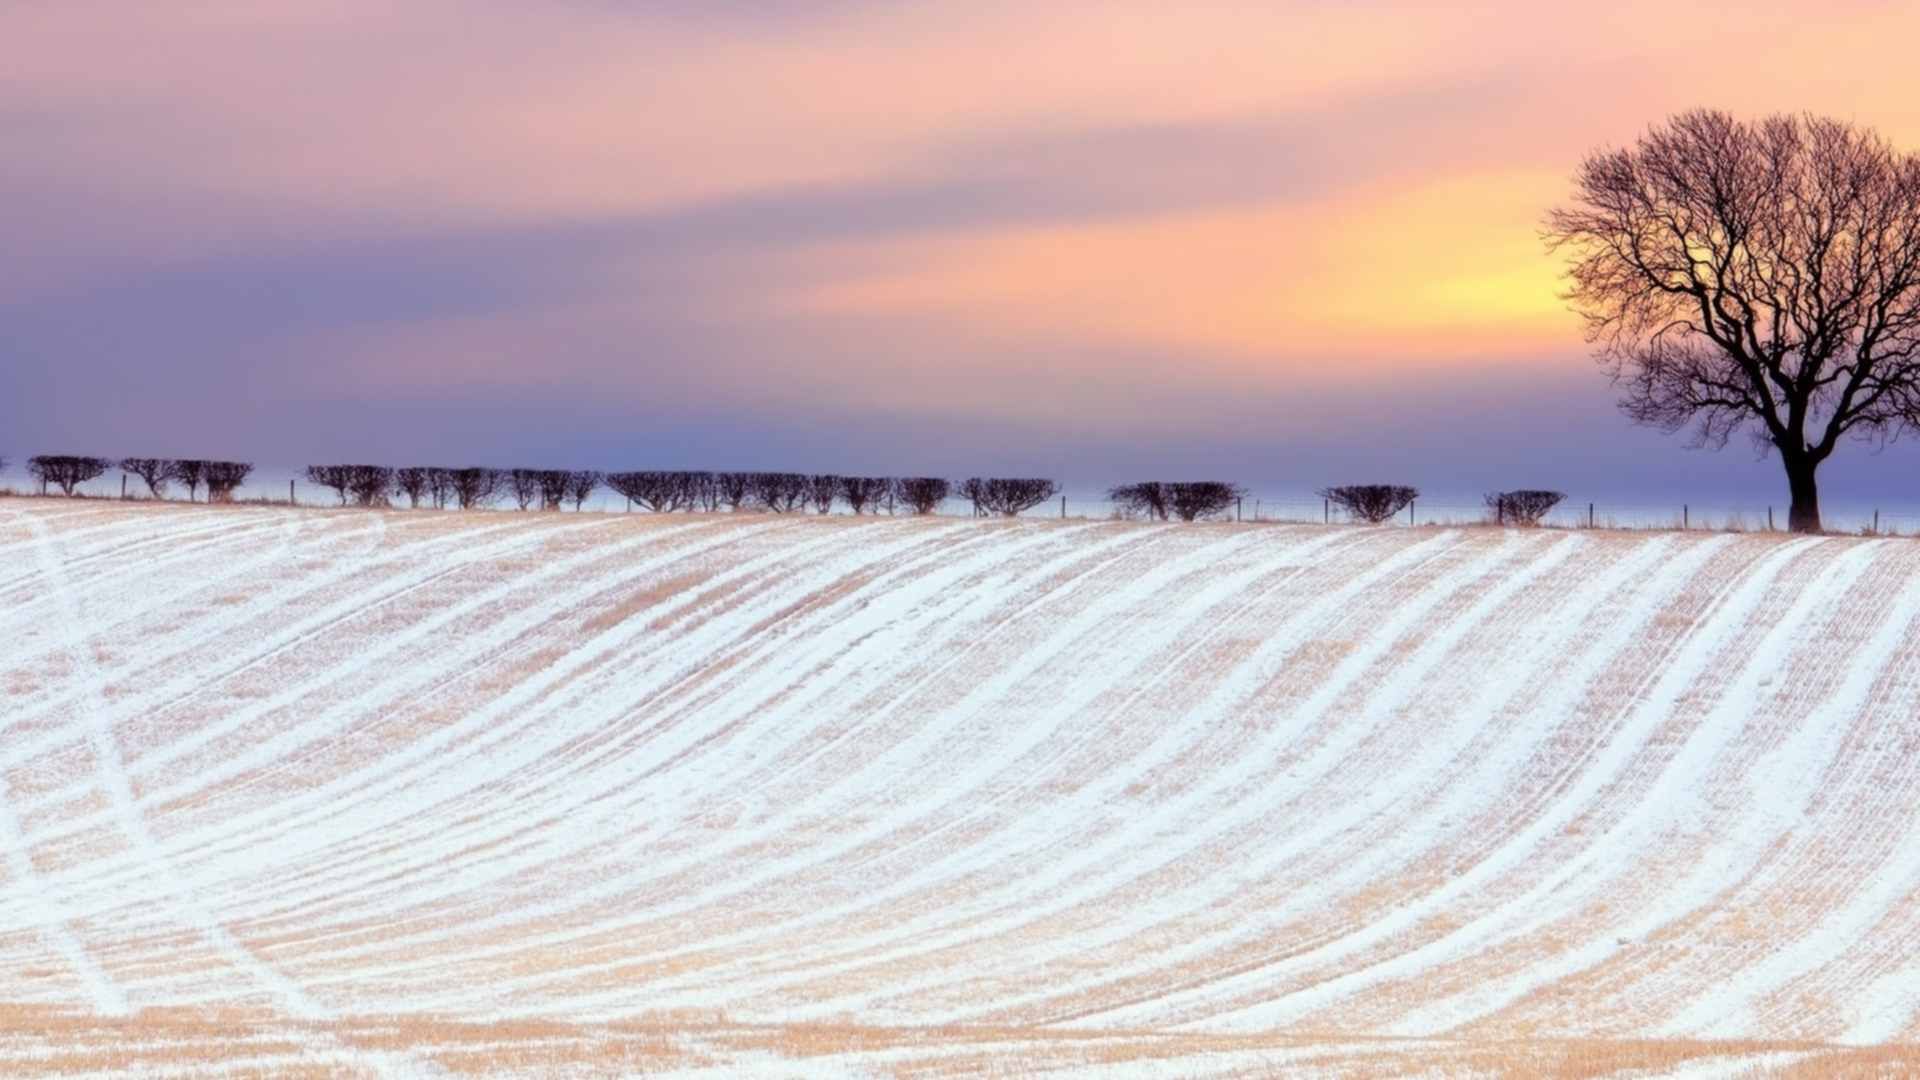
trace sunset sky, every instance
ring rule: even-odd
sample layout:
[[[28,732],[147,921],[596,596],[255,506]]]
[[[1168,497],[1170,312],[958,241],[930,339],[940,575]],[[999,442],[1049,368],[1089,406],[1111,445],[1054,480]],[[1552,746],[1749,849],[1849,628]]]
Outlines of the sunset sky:
[[[1712,455],[1626,424],[1593,366],[1537,230],[1586,151],[1623,142],[1678,109],[1811,110],[1870,124],[1905,148],[1920,147],[1920,10],[1904,3],[1541,5],[1081,2],[928,4],[575,0],[60,2],[0,6],[0,453],[202,454],[291,463],[322,459],[943,472],[1020,469],[1091,484],[1132,476],[1221,476],[1286,491],[1376,477],[1457,492],[1537,484],[1584,492],[1768,493],[1782,484],[1742,443]],[[1847,449],[1827,471],[1832,496],[1920,495],[1920,449]]]

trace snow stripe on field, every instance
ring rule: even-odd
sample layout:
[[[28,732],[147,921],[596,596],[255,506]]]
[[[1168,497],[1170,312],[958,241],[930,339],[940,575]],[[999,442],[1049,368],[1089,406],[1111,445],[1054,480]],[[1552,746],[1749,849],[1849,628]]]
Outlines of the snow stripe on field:
[[[0,507],[18,598],[0,624],[31,632],[0,670],[0,1068],[205,1061],[203,1072],[631,1069],[948,1074],[1006,1067],[1167,1074],[1864,1069],[1920,1064],[1906,1048],[1833,1045],[1908,1035],[1920,1019],[1911,955],[1920,931],[1915,703],[1920,701],[1920,560],[1903,541],[1587,531],[701,516],[197,511],[23,500]],[[1613,1036],[1722,1034],[1728,1041],[1613,1041]],[[159,587],[142,590],[139,560],[167,567]]]

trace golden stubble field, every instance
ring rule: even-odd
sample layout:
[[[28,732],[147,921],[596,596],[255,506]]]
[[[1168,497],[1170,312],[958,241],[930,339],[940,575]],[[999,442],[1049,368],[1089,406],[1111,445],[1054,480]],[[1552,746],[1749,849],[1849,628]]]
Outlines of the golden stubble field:
[[[1115,1075],[1896,1076],[1920,1071],[1920,541],[1751,535],[818,517],[320,511],[7,498],[0,518],[0,1072],[287,1075],[545,1074],[1024,1075],[1058,1069]]]

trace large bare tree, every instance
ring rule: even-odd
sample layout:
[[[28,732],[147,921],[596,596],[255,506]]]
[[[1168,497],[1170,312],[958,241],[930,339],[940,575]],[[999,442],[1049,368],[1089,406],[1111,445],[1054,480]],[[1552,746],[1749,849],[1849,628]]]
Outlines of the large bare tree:
[[[1744,429],[1761,450],[1780,453],[1790,492],[1789,526],[1803,532],[1821,530],[1816,475],[1844,435],[1883,443],[1920,424],[1920,157],[1896,150],[1874,131],[1822,117],[1776,115],[1749,124],[1717,111],[1692,111],[1654,127],[1629,148],[1597,152],[1579,167],[1572,204],[1552,211],[1545,231],[1550,245],[1570,254],[1570,302],[1584,317],[1603,367],[1622,390],[1621,407],[1633,420],[1671,431],[1693,428],[1695,445],[1718,447]]]

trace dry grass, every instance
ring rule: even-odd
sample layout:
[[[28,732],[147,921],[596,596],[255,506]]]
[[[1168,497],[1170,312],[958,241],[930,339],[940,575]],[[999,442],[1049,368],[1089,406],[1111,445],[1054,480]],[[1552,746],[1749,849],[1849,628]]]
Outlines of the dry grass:
[[[881,1076],[1136,1068],[1143,1075],[1647,1076],[1712,1062],[1753,1076],[1896,1075],[1915,1070],[1920,998],[1884,979],[1920,952],[1920,895],[1865,888],[1905,865],[1920,774],[1914,739],[1920,547],[1835,540],[1782,552],[1786,534],[1660,540],[1632,531],[1539,534],[1218,523],[1200,527],[710,516],[478,515],[316,510],[295,529],[285,511],[232,508],[246,523],[141,503],[52,514],[53,500],[0,509],[10,545],[46,544],[0,596],[0,629],[19,645],[0,668],[2,849],[0,1004],[0,1071],[343,1075],[427,1065],[458,1074],[627,1074],[673,1068]],[[1745,1042],[1612,1038],[1667,1030],[1744,1032]],[[138,1003],[210,1004],[108,1016],[119,992]],[[1894,1045],[1835,1046],[1864,1029]],[[1835,913],[1864,925],[1822,937]]]
[[[1171,1076],[1284,1074],[1305,1077],[1409,1075],[1526,1080],[1586,1080],[1614,1076],[1658,1076],[1701,1065],[1728,1066],[1733,1076],[1770,1080],[1920,1076],[1920,1045],[1850,1047],[1808,1042],[1541,1038],[1530,1040],[1390,1039],[1321,1034],[1232,1036],[1148,1031],[976,1026],[887,1027],[836,1022],[786,1025],[744,1024],[713,1013],[671,1013],[614,1023],[585,1025],[541,1018],[483,1023],[436,1015],[369,1015],[321,1023],[295,1021],[263,1009],[148,1009],[124,1018],[106,1018],[41,1007],[0,1006],[0,1070],[48,1075],[155,1071],[334,1076],[374,1075],[374,1060],[409,1071],[437,1070],[460,1075],[601,1075],[738,1066],[747,1073],[777,1063],[830,1075],[904,1077],[955,1072],[1074,1069],[1094,1074],[1125,1066],[1157,1066]]]

